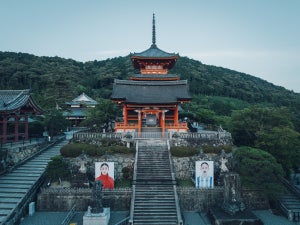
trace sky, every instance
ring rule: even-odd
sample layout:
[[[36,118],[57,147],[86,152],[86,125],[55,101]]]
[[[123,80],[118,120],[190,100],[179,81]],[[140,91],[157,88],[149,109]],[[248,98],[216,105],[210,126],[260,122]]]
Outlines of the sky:
[[[300,94],[300,0],[6,0],[0,0],[0,51],[19,52],[28,53],[40,56],[55,56],[72,59],[83,62],[125,56],[131,53],[144,51],[149,48],[152,43],[152,16],[155,12],[156,24],[156,43],[159,48],[167,52],[174,53],[200,61],[205,64],[223,67],[252,75]]]

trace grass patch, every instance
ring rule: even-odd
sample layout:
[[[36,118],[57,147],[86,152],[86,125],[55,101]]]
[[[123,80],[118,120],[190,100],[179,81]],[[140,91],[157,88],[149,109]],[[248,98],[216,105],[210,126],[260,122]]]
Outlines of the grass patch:
[[[115,180],[115,188],[130,188],[132,187],[131,180],[129,179],[121,179],[119,180]]]
[[[182,187],[195,187],[195,185],[193,181],[191,180],[193,179],[177,179],[177,186]]]

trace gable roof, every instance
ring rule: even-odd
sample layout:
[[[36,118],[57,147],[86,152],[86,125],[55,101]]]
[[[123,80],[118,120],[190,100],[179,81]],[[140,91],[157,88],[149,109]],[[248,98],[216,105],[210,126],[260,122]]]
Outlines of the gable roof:
[[[43,110],[35,103],[31,96],[30,90],[28,89],[24,89],[26,90],[0,90],[0,113],[14,113],[20,111],[22,108],[27,107],[26,111],[30,112],[31,113],[42,114]]]

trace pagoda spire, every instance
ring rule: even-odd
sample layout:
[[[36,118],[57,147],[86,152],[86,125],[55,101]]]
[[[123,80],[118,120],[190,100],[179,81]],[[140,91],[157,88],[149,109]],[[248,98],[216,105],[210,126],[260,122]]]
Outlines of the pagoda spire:
[[[153,13],[152,29],[152,43],[151,47],[156,47],[156,38],[155,23],[155,13]]]

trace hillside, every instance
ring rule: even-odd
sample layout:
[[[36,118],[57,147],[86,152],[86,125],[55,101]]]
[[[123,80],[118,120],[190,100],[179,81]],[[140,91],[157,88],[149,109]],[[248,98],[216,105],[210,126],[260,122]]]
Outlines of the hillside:
[[[109,98],[112,90],[112,84],[114,79],[126,79],[134,72],[129,56],[110,59],[100,61],[80,62],[70,59],[66,59],[58,57],[40,57],[24,53],[0,52],[0,89],[24,89],[31,88],[34,94],[35,99],[43,108],[53,108],[57,102],[60,106],[83,92],[95,99],[100,98]],[[184,57],[180,57],[175,67],[170,73],[175,73],[180,75],[182,79],[187,79],[189,83],[190,93],[196,98],[199,96],[220,96],[227,97],[231,99],[237,99],[250,104],[260,104],[274,106],[285,106],[291,109],[295,113],[297,118],[300,118],[298,110],[300,107],[300,94],[285,89],[253,76],[228,69],[219,67],[202,64],[201,62]]]

